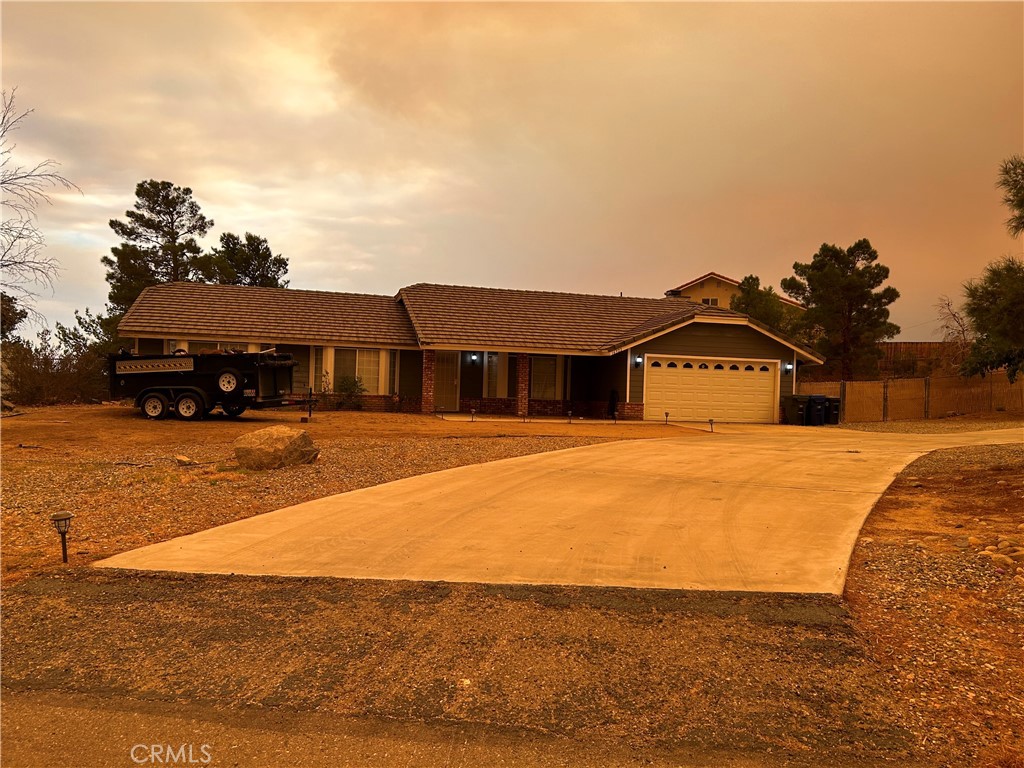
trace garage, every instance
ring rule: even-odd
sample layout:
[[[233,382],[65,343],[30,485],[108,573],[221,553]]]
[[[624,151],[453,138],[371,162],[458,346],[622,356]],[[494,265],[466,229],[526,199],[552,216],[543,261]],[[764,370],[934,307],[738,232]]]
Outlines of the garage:
[[[778,419],[779,387],[779,364],[777,360],[715,358],[661,355],[646,355],[645,359],[644,394],[644,418],[650,420],[664,420],[666,412],[673,421],[705,421],[775,423]]]

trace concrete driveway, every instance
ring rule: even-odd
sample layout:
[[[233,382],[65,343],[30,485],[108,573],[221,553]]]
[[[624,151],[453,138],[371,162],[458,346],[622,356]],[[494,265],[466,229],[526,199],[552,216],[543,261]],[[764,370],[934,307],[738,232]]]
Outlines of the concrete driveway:
[[[796,427],[721,425],[707,437],[616,442],[453,469],[316,500],[122,554],[96,564],[102,567],[217,573],[262,574],[473,582],[595,585],[681,589],[841,593],[855,537],[874,502],[907,463],[932,449],[962,445],[1022,442],[1024,432],[1016,429],[973,433],[933,435],[884,434]]]

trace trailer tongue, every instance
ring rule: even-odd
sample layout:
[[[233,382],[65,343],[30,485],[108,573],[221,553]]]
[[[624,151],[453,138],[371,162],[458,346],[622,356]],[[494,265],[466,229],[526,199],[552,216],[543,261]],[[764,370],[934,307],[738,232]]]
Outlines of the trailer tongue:
[[[163,419],[172,411],[181,419],[190,420],[199,419],[219,406],[229,417],[236,417],[249,408],[256,409],[294,405],[309,405],[310,399],[293,393],[293,370],[297,363],[290,354],[280,354],[271,350],[257,353],[233,352],[210,354],[137,355],[124,353],[109,356],[110,392],[113,399],[131,398],[147,418]]]

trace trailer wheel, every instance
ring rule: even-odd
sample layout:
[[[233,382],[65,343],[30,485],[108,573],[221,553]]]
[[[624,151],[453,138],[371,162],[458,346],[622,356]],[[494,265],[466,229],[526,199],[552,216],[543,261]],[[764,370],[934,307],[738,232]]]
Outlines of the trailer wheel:
[[[239,404],[235,404],[233,405],[223,405],[222,408],[226,415],[231,418],[236,418],[246,411],[247,406]]]
[[[228,394],[235,392],[239,388],[241,381],[240,373],[233,369],[224,369],[218,374],[217,381],[217,385],[221,392]]]
[[[189,393],[185,393],[178,397],[175,404],[176,413],[179,418],[186,420],[196,420],[202,417],[204,410],[204,406],[199,396]]]
[[[157,420],[167,417],[169,403],[168,399],[159,393],[151,393],[143,398],[140,404],[140,408],[143,414],[147,418]]]

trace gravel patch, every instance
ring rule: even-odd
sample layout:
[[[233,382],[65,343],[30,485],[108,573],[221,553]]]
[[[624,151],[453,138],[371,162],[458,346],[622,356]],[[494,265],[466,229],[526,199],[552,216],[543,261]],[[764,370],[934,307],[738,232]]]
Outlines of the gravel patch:
[[[872,658],[884,668],[894,692],[900,722],[914,733],[918,749],[940,766],[995,765],[998,753],[1024,759],[1024,601],[1024,446],[987,446],[936,451],[911,463],[883,496],[867,520],[852,558],[846,593],[857,630],[864,635]],[[1003,560],[984,553],[989,548]]]
[[[964,416],[939,419],[857,423],[843,423],[840,428],[868,432],[902,433],[915,434],[938,434],[958,432],[997,430],[1015,428],[1021,429],[1021,439],[1024,443],[1024,414],[992,414],[980,416]]]

